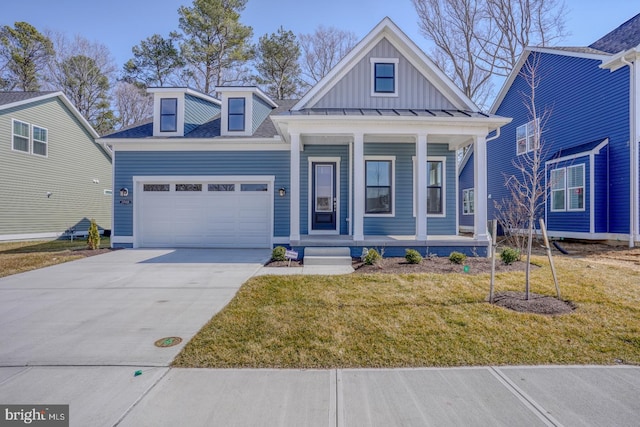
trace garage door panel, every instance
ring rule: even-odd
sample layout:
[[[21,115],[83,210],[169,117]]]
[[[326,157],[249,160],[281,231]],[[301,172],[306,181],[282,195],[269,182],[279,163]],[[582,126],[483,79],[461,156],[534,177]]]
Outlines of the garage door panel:
[[[180,191],[143,191],[140,200],[140,213],[139,224],[141,236],[140,240],[141,246],[186,247],[269,247],[272,230],[271,220],[272,200],[273,196],[271,192],[257,191],[238,191],[242,187],[236,183],[236,191],[208,191],[208,184],[203,184],[203,191],[184,192]]]

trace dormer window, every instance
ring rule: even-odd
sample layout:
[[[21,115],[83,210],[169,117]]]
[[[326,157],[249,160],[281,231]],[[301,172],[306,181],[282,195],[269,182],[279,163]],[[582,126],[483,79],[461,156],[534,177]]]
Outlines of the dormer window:
[[[162,98],[160,106],[160,132],[177,132],[177,98]]]
[[[399,59],[395,58],[371,58],[371,77],[372,85],[371,96],[397,96],[397,72]]]
[[[245,98],[243,97],[241,98],[229,98],[228,101],[229,114],[228,115],[228,131],[245,131]]]

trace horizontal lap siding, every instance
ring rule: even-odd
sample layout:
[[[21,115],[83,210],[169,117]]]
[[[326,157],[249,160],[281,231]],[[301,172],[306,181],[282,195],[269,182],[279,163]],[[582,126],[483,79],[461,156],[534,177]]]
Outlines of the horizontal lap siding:
[[[205,123],[210,120],[216,115],[220,113],[221,109],[219,105],[209,102],[197,97],[187,94],[185,97],[185,107],[184,130],[184,134],[186,135],[197,127]]]
[[[99,227],[111,230],[111,210],[112,196],[104,195],[104,190],[112,188],[111,159],[99,145],[95,144],[90,134],[60,100],[56,97],[9,109],[0,112],[0,219],[0,235],[44,233],[63,233],[67,228],[76,227],[76,231],[87,231],[90,218],[94,218]],[[48,157],[41,157],[12,150],[12,118],[48,129]],[[51,191],[51,198],[45,195]]]
[[[590,195],[591,186],[589,180],[591,169],[588,156],[585,156],[572,160],[564,162],[560,162],[549,167],[547,173],[547,179],[550,183],[551,170],[571,166],[584,165],[585,171],[585,187],[584,191],[585,211],[573,211],[551,212],[551,191],[549,188],[549,208],[547,214],[547,228],[552,231],[562,231],[588,233],[590,232],[590,210],[591,208]],[[565,205],[568,209],[568,198]],[[568,173],[566,179],[568,184]]]
[[[609,203],[607,195],[608,191],[608,181],[609,177],[608,158],[609,147],[607,146],[597,155],[595,155],[594,161],[595,165],[594,169],[595,175],[595,182],[605,184],[603,185],[595,185],[595,202],[594,206],[595,222],[595,233],[609,233],[608,223],[609,225]]]
[[[270,114],[273,108],[264,101],[255,95],[253,95],[252,101],[253,105],[252,124],[252,133],[254,133],[262,123]]]
[[[348,145],[306,145],[301,155],[300,176],[300,230],[301,234],[308,234],[309,230],[309,201],[311,197],[309,193],[309,163],[308,159],[311,157],[340,157],[340,213],[339,217],[340,231],[341,236],[349,234],[348,223],[346,219],[348,216],[349,176],[349,149]]]
[[[456,185],[457,179],[455,161],[456,163],[455,151],[449,151],[447,144],[429,144],[427,150],[427,156],[435,156],[446,157],[446,187],[444,203],[446,207],[446,217],[428,217],[427,222],[427,235],[457,235],[456,212]]]
[[[474,215],[463,215],[463,190],[465,189],[474,188],[473,154],[471,154],[462,171],[459,175],[458,205],[458,212],[460,225],[467,226],[474,226]]]
[[[539,112],[548,111],[549,115],[543,129],[544,154],[547,158],[561,149],[575,146],[599,139],[609,138],[609,180],[608,193],[610,223],[609,233],[629,233],[629,105],[628,66],[614,72],[598,68],[602,61],[541,53],[538,72],[541,77],[536,92],[536,106]],[[518,76],[496,112],[500,116],[513,117],[513,122],[502,127],[500,137],[488,143],[487,155],[488,167],[488,192],[494,202],[508,197],[504,176],[518,175],[511,161],[518,158],[516,151],[516,128],[530,121],[528,110],[523,101],[523,94],[531,91],[522,76]],[[489,205],[489,219],[495,218],[496,214],[492,201]],[[607,187],[606,181],[599,173],[597,185]],[[572,214],[567,213],[563,223],[571,224],[569,218]]]
[[[289,189],[290,181],[289,166],[290,156],[288,151],[224,152],[207,151],[203,152],[115,152],[115,195],[123,186],[129,189],[129,200],[136,197],[133,185],[133,176],[212,176],[235,175],[262,175],[275,176],[274,191],[274,236],[288,236],[289,232],[290,192],[284,197],[280,197],[277,190],[282,187]],[[115,226],[114,231],[116,236],[133,236],[133,204],[125,205],[120,203],[117,195],[114,205]]]

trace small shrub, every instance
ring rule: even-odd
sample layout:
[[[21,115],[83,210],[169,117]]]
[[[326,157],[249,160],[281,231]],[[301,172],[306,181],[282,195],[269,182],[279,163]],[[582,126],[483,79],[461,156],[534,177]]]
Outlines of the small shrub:
[[[417,251],[413,249],[406,249],[405,257],[406,261],[410,264],[419,264],[422,262],[423,258],[418,251]]]
[[[363,262],[367,265],[374,265],[379,262],[382,258],[382,257],[378,252],[377,250],[373,249],[369,249],[366,254],[363,258]]]
[[[449,255],[449,259],[451,263],[458,264],[462,264],[467,258],[468,257],[464,254],[459,252],[454,251]]]
[[[94,250],[98,249],[100,245],[100,236],[98,228],[96,223],[94,219],[92,219],[88,232],[87,243],[89,249]]]
[[[520,253],[521,252],[516,249],[510,248],[504,248],[500,254],[500,256],[501,260],[507,265],[509,265],[519,260],[520,258]]]
[[[286,248],[282,246],[276,246],[272,251],[272,260],[275,261],[286,261],[286,255],[285,257],[286,252]]]

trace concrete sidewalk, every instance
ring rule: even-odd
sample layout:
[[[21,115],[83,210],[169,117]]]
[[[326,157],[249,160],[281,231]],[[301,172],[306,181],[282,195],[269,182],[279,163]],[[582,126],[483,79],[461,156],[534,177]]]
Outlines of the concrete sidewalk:
[[[148,367],[30,367],[0,368],[0,404],[33,402],[70,403],[71,426],[258,426],[469,426],[637,426],[640,415],[640,367],[620,366],[430,368],[416,369],[275,370],[231,369],[225,370]],[[143,369],[143,375],[133,376],[136,369]]]

